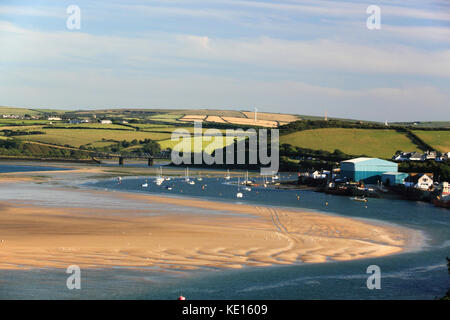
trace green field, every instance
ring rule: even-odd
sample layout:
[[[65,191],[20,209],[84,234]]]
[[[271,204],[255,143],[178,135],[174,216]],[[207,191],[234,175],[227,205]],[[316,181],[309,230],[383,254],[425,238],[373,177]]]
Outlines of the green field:
[[[430,131],[418,130],[414,130],[413,133],[417,135],[417,136],[437,150],[443,152],[450,152],[450,131]]]
[[[43,125],[48,124],[52,121],[44,120],[32,120],[12,119],[0,119],[0,126],[11,126],[16,125],[14,126],[33,125]]]
[[[179,123],[181,122],[177,120],[183,116],[183,114],[175,113],[171,114],[158,114],[153,116],[149,116],[147,119],[151,121],[158,121],[170,123]]]
[[[205,139],[202,139],[202,137],[197,137],[193,138],[189,138],[191,146],[191,151],[194,152],[194,143],[197,142],[197,143],[201,142],[202,144],[202,148],[205,152],[212,153],[213,149],[213,145],[210,146],[212,147],[207,148],[212,142],[212,140],[209,141]],[[166,139],[168,140],[159,141],[159,143],[161,147],[161,149],[164,149],[169,148],[177,151],[181,151],[181,146],[180,144],[182,140],[181,138],[179,141],[173,141],[170,139]],[[233,139],[229,139],[227,140],[224,136],[222,137],[217,139],[219,145],[214,145],[217,149],[221,149],[227,145],[231,144],[235,141]],[[242,139],[243,138],[238,138],[238,140]]]
[[[0,106],[0,114],[6,114],[25,115],[25,114],[32,115],[36,115],[40,113],[38,112],[30,109],[22,108],[17,108]]]
[[[295,146],[317,150],[323,150],[333,152],[336,148],[345,153],[352,155],[365,155],[373,157],[387,158],[391,158],[397,150],[414,151],[419,149],[405,135],[392,130],[330,128],[323,128],[296,132],[286,135],[280,137],[280,144],[286,143]]]
[[[102,141],[102,139],[109,140],[122,141],[124,140],[131,141],[135,139],[140,140],[148,139],[157,140],[163,140],[170,139],[170,134],[166,133],[117,130],[85,129],[39,129],[47,133],[40,135],[36,135],[18,136],[18,138],[24,141],[34,141],[59,145],[68,145],[78,147],[91,143],[94,146],[99,146],[99,142],[103,146],[109,144],[106,142]],[[113,142],[108,143],[113,144]]]

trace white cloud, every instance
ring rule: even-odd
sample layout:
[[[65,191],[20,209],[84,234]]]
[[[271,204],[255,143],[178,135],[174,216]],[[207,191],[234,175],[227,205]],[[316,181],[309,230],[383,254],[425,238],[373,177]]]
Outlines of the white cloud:
[[[97,64],[112,68],[117,68],[134,65],[143,69],[154,67],[155,64],[182,65],[194,67],[200,62],[204,65],[241,64],[237,68],[252,66],[267,70],[271,68],[295,71],[299,72],[306,69],[351,72],[371,74],[420,75],[450,77],[450,50],[428,51],[398,45],[382,46],[378,45],[366,46],[329,40],[314,40],[308,41],[286,40],[264,37],[253,39],[225,39],[202,36],[166,34],[148,34],[138,38],[110,36],[99,36],[76,32],[42,32],[23,29],[6,22],[0,22],[1,41],[3,49],[0,53],[1,60],[5,63],[16,63],[32,61],[51,64],[64,63],[83,68]]]

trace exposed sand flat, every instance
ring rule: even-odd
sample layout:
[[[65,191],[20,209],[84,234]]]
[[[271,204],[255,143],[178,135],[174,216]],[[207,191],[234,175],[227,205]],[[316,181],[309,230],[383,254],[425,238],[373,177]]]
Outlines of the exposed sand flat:
[[[208,267],[240,268],[244,266],[266,266],[274,264],[288,264],[298,262],[324,262],[330,260],[338,261],[381,256],[401,252],[410,239],[410,230],[389,226],[381,226],[353,219],[309,212],[301,212],[254,206],[146,195],[137,195],[115,192],[114,196],[129,201],[148,203],[150,209],[152,203],[167,204],[165,215],[145,216],[136,214],[133,209],[127,210],[111,208],[97,209],[85,208],[80,215],[80,209],[33,206],[21,204],[0,203],[0,268],[54,267],[65,268],[72,264],[91,268],[119,266],[136,267],[158,267],[164,269],[193,269]],[[196,208],[209,209],[215,208],[232,214],[196,215]],[[112,193],[104,192],[92,191],[100,198]],[[187,206],[192,213],[185,213]],[[87,192],[77,190],[72,192]]]

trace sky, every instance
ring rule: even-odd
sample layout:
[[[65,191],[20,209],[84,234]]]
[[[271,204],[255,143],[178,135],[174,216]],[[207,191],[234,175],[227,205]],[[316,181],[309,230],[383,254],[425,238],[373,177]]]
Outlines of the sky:
[[[188,0],[124,1],[108,0],[88,1],[76,0],[18,1],[0,0],[0,105],[31,108],[82,109],[127,108],[200,108],[246,110],[312,115],[358,119],[384,121],[450,121],[450,1],[398,0],[375,1],[267,0]],[[369,29],[367,8],[373,4],[380,8],[380,29]],[[67,10],[71,4],[80,8],[80,29],[69,29],[66,24],[71,15]]]

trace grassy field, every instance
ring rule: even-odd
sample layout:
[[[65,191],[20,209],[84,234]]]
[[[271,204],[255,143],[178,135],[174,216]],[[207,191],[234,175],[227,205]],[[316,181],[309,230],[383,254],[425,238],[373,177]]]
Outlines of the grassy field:
[[[178,119],[184,116],[184,114],[178,113],[168,113],[166,114],[159,114],[147,117],[148,120],[153,121],[157,121],[171,123],[178,123],[179,121]]]
[[[211,141],[207,141],[206,139],[202,139],[202,137],[193,137],[189,138],[191,145],[191,151],[194,152],[194,143],[202,143],[202,148],[205,152],[212,153],[213,149],[213,145],[211,145],[208,149],[208,145],[212,143],[212,139]],[[177,151],[181,151],[181,146],[177,144],[181,143],[182,139],[179,140],[181,141],[173,141],[170,139],[166,139],[168,140],[159,141],[160,146],[161,144],[161,149],[164,149],[169,148]],[[218,145],[214,145],[214,147],[220,149],[232,143],[233,143],[233,139],[227,139],[223,135],[223,137],[217,139],[218,143]],[[238,138],[238,140],[242,139],[243,138]]]
[[[18,126],[29,125],[43,125],[48,124],[52,121],[44,120],[31,120],[11,119],[0,119],[0,126],[10,126],[14,125]]]
[[[98,146],[98,144],[104,145],[109,144],[101,139],[121,141],[125,140],[130,141],[135,139],[140,140],[148,139],[157,140],[163,140],[170,139],[170,133],[148,132],[117,130],[105,130],[91,129],[87,130],[79,129],[41,129],[47,134],[37,135],[18,136],[17,138],[26,141],[35,141],[59,145],[68,145],[77,147],[91,143],[94,146]]]
[[[437,150],[443,152],[450,152],[450,131],[432,131],[416,130],[412,132],[417,135],[417,136]]]
[[[280,144],[287,143],[295,146],[319,150],[332,151],[338,149],[348,154],[357,155],[365,155],[373,157],[387,158],[391,158],[397,150],[413,151],[418,150],[417,146],[410,141],[406,136],[393,130],[357,129],[333,128],[326,128],[322,129],[307,130],[293,133],[286,135],[280,137]]]
[[[32,115],[36,115],[40,113],[38,112],[30,109],[22,108],[16,108],[10,107],[0,106],[0,114],[6,114],[25,115],[25,114]]]

